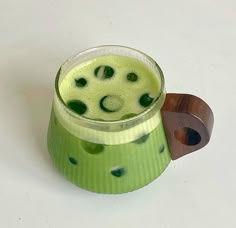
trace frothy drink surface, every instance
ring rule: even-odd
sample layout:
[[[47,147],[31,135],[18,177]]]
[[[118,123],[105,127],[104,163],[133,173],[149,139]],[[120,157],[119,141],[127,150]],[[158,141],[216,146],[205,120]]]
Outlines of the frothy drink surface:
[[[82,63],[73,68],[65,77],[60,84],[59,89],[62,98],[69,108],[75,112],[88,118],[107,121],[124,119],[132,117],[142,112],[149,107],[154,102],[158,95],[160,90],[160,85],[153,72],[142,62],[130,57],[114,55],[102,56]]]

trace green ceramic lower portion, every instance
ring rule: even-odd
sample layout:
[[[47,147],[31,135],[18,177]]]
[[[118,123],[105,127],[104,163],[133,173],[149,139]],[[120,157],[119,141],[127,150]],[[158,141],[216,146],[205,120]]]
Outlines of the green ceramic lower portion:
[[[70,181],[84,189],[95,192],[102,193],[111,193],[113,194],[129,192],[141,188],[154,180],[163,172],[171,160],[162,122],[146,137],[144,137],[134,142],[117,145],[100,145],[87,142],[76,137],[69,133],[59,122],[56,118],[54,113],[52,110],[48,133],[48,146],[51,157],[55,164],[64,176],[66,176]]]

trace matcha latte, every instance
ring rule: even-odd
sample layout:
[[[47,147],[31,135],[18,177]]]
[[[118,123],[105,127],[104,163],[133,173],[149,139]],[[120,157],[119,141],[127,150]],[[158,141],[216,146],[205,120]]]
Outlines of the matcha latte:
[[[164,101],[164,83],[160,69],[152,59],[144,54],[130,48],[115,46],[103,46],[83,52],[71,58],[61,67],[56,80],[56,89],[48,133],[48,148],[53,161],[63,175],[67,177],[70,181],[84,189],[100,193],[125,193],[143,187],[159,176],[165,169],[170,161],[169,151],[161,118],[160,109]]]
[[[112,120],[118,120],[128,118],[137,115],[142,112],[152,104],[159,94],[160,86],[158,81],[153,73],[141,62],[135,59],[129,57],[112,55],[110,56],[102,56],[82,63],[72,69],[64,78],[59,88],[62,98],[69,108],[78,114],[91,119],[95,119],[107,121]]]

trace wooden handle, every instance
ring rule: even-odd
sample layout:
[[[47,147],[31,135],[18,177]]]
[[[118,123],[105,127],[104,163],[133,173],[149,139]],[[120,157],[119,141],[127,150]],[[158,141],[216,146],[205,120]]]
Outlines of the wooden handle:
[[[214,120],[213,112],[210,108],[204,101],[197,97],[193,95],[185,94],[167,94],[166,99],[161,111],[165,130],[170,151],[172,160],[175,160],[185,155],[195,151],[205,146],[209,141],[211,136]]]

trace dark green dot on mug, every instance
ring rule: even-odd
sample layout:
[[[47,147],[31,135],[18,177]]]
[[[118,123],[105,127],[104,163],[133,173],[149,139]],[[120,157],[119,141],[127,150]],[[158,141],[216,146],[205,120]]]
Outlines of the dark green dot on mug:
[[[134,143],[139,144],[145,143],[148,139],[149,138],[149,134],[147,134],[134,141]]]
[[[115,168],[111,170],[111,174],[116,177],[121,177],[125,175],[125,169],[123,168]]]
[[[105,147],[103,144],[98,144],[86,141],[82,141],[82,143],[81,144],[83,148],[87,153],[95,155],[95,154],[99,154],[104,151]]]
[[[159,148],[159,152],[162,153],[165,151],[165,147],[164,144],[161,144]]]
[[[77,165],[78,162],[77,161],[74,157],[69,157],[69,160],[71,164],[76,165]]]

